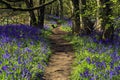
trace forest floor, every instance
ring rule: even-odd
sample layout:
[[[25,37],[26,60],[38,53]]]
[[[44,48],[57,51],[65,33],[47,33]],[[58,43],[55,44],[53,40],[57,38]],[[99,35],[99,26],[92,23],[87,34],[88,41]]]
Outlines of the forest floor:
[[[64,40],[63,36],[66,34],[68,34],[68,32],[61,31],[59,27],[57,28],[56,28],[52,30],[53,34],[49,37],[51,45],[51,49],[53,53],[50,58],[48,64],[49,65],[45,68],[44,79],[47,80],[70,80],[69,75],[70,77],[71,69],[73,68],[71,68],[74,58],[74,51],[72,46],[73,45],[68,42],[69,41]]]

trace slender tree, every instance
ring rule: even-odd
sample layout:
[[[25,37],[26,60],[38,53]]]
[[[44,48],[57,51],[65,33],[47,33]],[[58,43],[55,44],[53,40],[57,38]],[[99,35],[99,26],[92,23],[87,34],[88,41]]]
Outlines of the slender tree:
[[[79,0],[72,0],[73,6],[73,13],[74,11],[73,15],[74,13],[73,22],[73,30],[72,28],[73,32],[73,33],[78,34],[80,30],[80,17],[79,13],[80,15],[79,10]]]
[[[81,7],[82,5],[81,10],[82,18],[81,16],[82,20],[81,18],[82,22],[82,24],[81,22],[83,29],[84,27],[85,33],[90,34],[92,32],[94,23],[91,21],[89,17],[91,17],[84,14],[86,14],[85,10],[86,12],[86,6],[87,0],[81,0],[81,5],[82,3]]]
[[[30,14],[31,21],[30,19],[30,21],[31,25],[36,26],[37,26],[42,29],[44,25],[44,15],[45,13],[44,12],[45,6],[49,5],[58,0],[53,0],[46,3],[45,4],[45,0],[39,0],[39,4],[36,8],[34,4],[33,6],[33,0],[0,0],[0,4],[6,5],[4,6],[6,7],[1,7],[0,9],[7,9],[15,11],[22,11],[27,12],[27,10]],[[12,7],[11,2],[16,2],[14,3],[22,1],[26,3],[27,7],[26,9],[26,7],[24,8],[13,6]],[[38,10],[38,22],[36,18],[36,13],[35,15],[34,10]]]
[[[61,20],[63,17],[63,0],[59,0],[59,4],[60,8],[59,7],[60,15]]]
[[[102,20],[101,26],[103,30],[102,39],[104,40],[111,39],[112,41],[113,37],[114,29],[113,24],[113,20],[111,19],[112,15],[112,8],[111,10],[112,2],[111,4],[110,0],[102,0],[101,3],[103,7],[101,12],[101,16]]]
[[[37,24],[37,23],[34,11],[29,11],[30,17],[30,25],[32,25],[36,26]],[[25,2],[28,8],[32,8],[33,6],[33,0],[25,0]]]
[[[94,25],[95,29],[95,30],[100,31],[101,31],[101,26],[100,13],[100,9],[101,5],[100,4],[100,0],[96,0],[97,4],[96,8],[97,6],[96,15],[96,21]]]
[[[45,10],[45,6],[41,7],[38,11],[38,26],[42,29],[44,26],[44,18]],[[40,5],[45,3],[45,0],[39,0],[39,5]]]

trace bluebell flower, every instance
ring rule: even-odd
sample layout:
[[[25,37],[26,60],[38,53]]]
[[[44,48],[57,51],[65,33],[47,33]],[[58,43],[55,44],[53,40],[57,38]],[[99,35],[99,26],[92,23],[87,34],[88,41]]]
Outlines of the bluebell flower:
[[[2,61],[0,61],[0,66],[2,63]]]
[[[114,72],[112,71],[109,72],[110,79],[112,79]]]
[[[29,43],[32,45],[34,45],[34,42],[32,41]]]
[[[43,66],[39,63],[38,64],[38,69],[44,70]]]
[[[93,38],[94,43],[95,42],[97,42],[99,41],[95,38]]]
[[[70,20],[69,19],[68,24],[71,28],[72,26],[72,21]]]
[[[27,47],[24,49],[24,51],[29,53],[33,51]]]
[[[45,54],[49,51],[47,49],[44,45],[44,47],[41,47],[41,52]]]
[[[44,25],[44,29],[46,30],[49,30],[50,28],[50,26],[46,25]]]
[[[92,78],[89,79],[91,80],[95,80],[93,76]]]
[[[0,74],[2,74],[2,70],[0,70]]]
[[[103,60],[102,62],[102,66],[103,64],[104,68],[106,68],[106,64]]]
[[[110,64],[110,68],[113,69],[114,67],[114,61],[111,61]]]
[[[17,68],[13,67],[12,70],[15,71],[16,69]]]
[[[10,37],[7,37],[2,35],[1,42],[3,43],[7,43],[12,41]]]
[[[11,55],[8,53],[6,53],[2,55],[3,58],[8,59],[9,59]]]
[[[30,63],[33,59],[33,58],[32,55],[29,59]]]
[[[87,57],[86,60],[90,65],[91,61],[90,57]]]
[[[87,78],[92,76],[92,75],[87,68],[83,73],[80,73],[80,76],[83,77]]]
[[[3,71],[7,71],[8,70],[8,66],[6,65],[1,67],[3,68],[2,69]]]
[[[22,47],[22,42],[17,42],[17,44],[18,48]]]
[[[29,63],[29,59],[28,61],[27,59],[23,61],[24,66],[25,65]]]
[[[26,68],[24,68],[21,72],[22,77],[28,79],[26,80],[30,80],[31,76],[31,75],[30,71]]]
[[[106,68],[106,66],[105,62],[96,62],[96,67],[100,69]]]
[[[120,66],[118,66],[114,68],[115,71],[118,76],[120,73]]]
[[[84,77],[89,77],[89,71],[87,69],[84,73]]]
[[[22,64],[21,56],[19,56],[18,59],[18,64]]]
[[[118,61],[119,57],[118,56],[118,52],[116,51],[111,54],[110,55],[113,61]]]

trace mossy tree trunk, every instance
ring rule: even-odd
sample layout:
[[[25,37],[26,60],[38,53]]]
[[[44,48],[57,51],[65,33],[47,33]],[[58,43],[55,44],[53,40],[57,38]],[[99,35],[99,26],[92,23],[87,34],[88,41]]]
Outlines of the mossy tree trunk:
[[[81,18],[82,22],[81,23],[84,30],[86,34],[89,34],[93,31],[94,27],[93,29],[94,23],[90,20],[89,16],[85,15],[86,14],[85,9],[86,11],[86,0],[81,0],[81,5],[82,3],[81,7],[82,5],[81,10],[82,18],[81,16],[82,20]]]
[[[43,29],[44,25],[44,18],[45,10],[45,6],[41,7],[38,11],[38,27],[42,29]],[[46,3],[45,2],[45,0],[39,0],[39,5]]]
[[[100,0],[96,0],[97,4],[96,17],[96,21],[94,25],[95,29],[95,30],[100,32],[101,30],[101,24],[100,13],[100,9],[101,5],[100,4]]]
[[[74,11],[73,15],[74,13],[73,22],[73,33],[78,34],[79,34],[80,28],[80,19],[79,6],[79,0],[72,0],[73,6],[73,13]]]
[[[63,0],[59,0],[59,4],[60,8],[59,7],[60,15],[61,20],[63,17]]]
[[[101,1],[101,4],[105,6],[103,7],[101,13],[102,21],[101,25],[103,30],[103,33],[101,38],[103,39],[101,40],[112,40],[113,38],[114,28],[113,24],[113,20],[111,19],[112,15],[112,11],[111,6],[112,5],[110,1],[111,0],[105,0]]]
[[[37,22],[36,17],[34,11],[29,11],[30,17],[30,25],[35,26],[37,25]],[[32,8],[33,6],[33,0],[25,0],[25,2],[28,8]]]

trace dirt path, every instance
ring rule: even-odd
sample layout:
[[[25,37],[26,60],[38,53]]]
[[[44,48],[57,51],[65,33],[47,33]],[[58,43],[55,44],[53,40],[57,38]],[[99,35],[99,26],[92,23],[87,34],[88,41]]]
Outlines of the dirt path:
[[[68,33],[62,31],[58,28],[55,28],[53,31],[54,34],[51,35],[49,39],[50,39],[51,43],[51,49],[53,52],[53,53],[50,58],[49,61],[48,65],[45,70],[44,79],[47,80],[69,80],[70,73],[71,71],[71,67],[74,57],[74,52],[72,46],[68,41],[64,40],[62,36]]]

